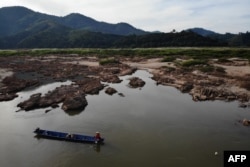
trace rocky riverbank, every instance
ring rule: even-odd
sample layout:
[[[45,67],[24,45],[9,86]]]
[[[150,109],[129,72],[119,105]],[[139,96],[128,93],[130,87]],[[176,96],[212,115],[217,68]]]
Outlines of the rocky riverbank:
[[[31,95],[29,99],[17,104],[21,109],[27,111],[40,108],[53,107],[59,107],[58,103],[62,103],[62,109],[66,111],[73,110],[80,110],[85,108],[88,103],[85,97],[88,94],[97,94],[106,86],[101,82],[112,83],[121,83],[119,76],[131,74],[137,69],[121,63],[102,65],[97,64],[94,66],[90,66],[79,63],[79,61],[87,62],[91,58],[81,57],[72,57],[72,61],[69,61],[69,56],[59,56],[32,57],[28,56],[16,57],[1,57],[0,60],[2,62],[0,65],[0,69],[6,69],[1,73],[0,96],[0,101],[8,101],[18,97],[17,92],[33,87],[34,88],[45,83],[50,83],[69,80],[73,81],[72,85],[58,87],[54,90],[47,92],[43,97],[41,93]],[[114,89],[107,89],[107,93],[111,94],[116,93]],[[6,71],[10,72],[10,75],[4,76]],[[78,60],[74,63],[75,58]]]
[[[239,106],[244,107],[250,106],[249,102],[250,96],[249,84],[250,78],[250,68],[248,60],[234,59],[223,63],[216,60],[209,60],[206,65],[197,65],[190,67],[185,67],[180,65],[184,60],[180,59],[178,63],[171,63],[161,62],[162,58],[154,58],[150,59],[134,57],[130,58],[121,58],[113,63],[103,65],[99,65],[99,59],[95,57],[89,57],[66,55],[52,55],[39,57],[23,56],[0,57],[0,101],[8,101],[18,97],[17,92],[30,88],[34,88],[47,83],[70,80],[73,82],[71,85],[59,87],[43,95],[39,93],[30,96],[30,98],[18,104],[21,109],[28,111],[33,109],[51,107],[59,107],[60,102],[64,111],[84,109],[88,103],[85,97],[88,94],[98,94],[106,86],[110,83],[121,83],[120,76],[129,75],[133,73],[138,69],[146,69],[153,74],[152,78],[159,84],[171,86],[175,87],[184,93],[188,93],[192,96],[194,101],[215,100],[223,100],[228,101],[237,100],[241,102]],[[145,82],[139,78],[130,78],[129,87],[139,88],[144,86]],[[104,91],[110,95],[117,93],[115,89],[109,87]],[[119,96],[124,96],[121,92]],[[103,84],[105,81],[106,85]]]
[[[154,79],[157,84],[172,86],[178,89],[183,93],[188,93],[192,96],[194,101],[218,100],[231,101],[236,100],[240,102],[239,106],[244,108],[250,106],[249,99],[250,101],[250,65],[248,60],[236,58],[225,60],[223,62],[217,59],[212,59],[205,62],[201,60],[201,64],[197,64],[192,66],[184,66],[189,62],[196,63],[192,59],[188,61],[185,57],[181,57],[174,62],[162,62],[161,58],[144,59],[140,59],[137,61],[126,61],[126,63],[134,67],[137,67],[141,69],[146,69],[150,71],[153,75],[152,79]]]

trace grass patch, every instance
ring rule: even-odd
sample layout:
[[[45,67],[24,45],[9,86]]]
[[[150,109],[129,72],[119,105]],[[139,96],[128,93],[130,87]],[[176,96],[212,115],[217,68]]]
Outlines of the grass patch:
[[[102,65],[115,64],[119,64],[120,63],[117,59],[113,58],[104,58],[99,60],[99,64]]]
[[[207,61],[203,60],[193,59],[189,60],[187,60],[182,62],[181,65],[181,66],[185,67],[189,67],[199,65],[207,65]]]
[[[207,65],[200,67],[197,69],[204,73],[210,73],[215,72],[223,74],[226,73],[224,68],[222,67],[217,67],[210,65]]]
[[[245,58],[250,60],[250,48],[216,48],[218,47],[210,48],[206,48],[178,47],[172,48],[128,48],[124,49],[114,48],[105,49],[83,48],[74,48],[56,49],[58,48],[52,49],[31,49],[25,50],[27,49],[13,50],[0,50],[0,56],[17,56],[28,55],[35,56],[52,55],[50,54],[59,55],[63,55],[76,54],[82,56],[96,56],[101,57],[122,56],[127,57],[140,56],[149,58],[154,57],[164,57],[162,58],[176,56],[180,57],[184,56],[194,59],[206,60],[212,58],[222,59],[226,59],[234,57]],[[165,58],[168,59],[170,58]]]
[[[173,56],[165,56],[162,60],[162,62],[172,62],[176,60],[177,59]]]

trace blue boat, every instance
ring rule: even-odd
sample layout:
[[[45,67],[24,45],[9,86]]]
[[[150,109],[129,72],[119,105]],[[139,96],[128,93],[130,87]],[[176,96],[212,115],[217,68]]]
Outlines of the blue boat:
[[[62,132],[53,131],[45,130],[38,128],[33,132],[39,137],[51,139],[61,140],[73,142],[91,143],[99,144],[103,144],[104,142],[104,138],[101,138],[99,132],[96,132],[96,136],[90,136],[78,134],[74,134]]]

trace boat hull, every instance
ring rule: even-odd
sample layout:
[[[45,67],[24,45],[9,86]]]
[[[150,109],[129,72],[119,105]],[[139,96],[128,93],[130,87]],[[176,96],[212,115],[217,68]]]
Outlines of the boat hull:
[[[102,144],[104,143],[104,139],[103,138],[99,138],[99,139],[93,136],[84,135],[78,134],[73,134],[62,132],[53,131],[45,130],[38,128],[33,132],[35,133],[37,137],[51,139],[57,140],[61,140],[73,142],[85,143]]]

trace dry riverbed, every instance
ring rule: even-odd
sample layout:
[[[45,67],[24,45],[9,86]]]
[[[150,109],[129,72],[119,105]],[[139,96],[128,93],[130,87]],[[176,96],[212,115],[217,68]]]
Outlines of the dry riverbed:
[[[223,100],[227,101],[238,100],[240,107],[249,107],[250,91],[250,66],[248,60],[235,58],[222,62],[215,59],[211,59],[204,64],[187,67],[180,66],[184,61],[188,61],[181,57],[174,62],[162,62],[162,58],[145,58],[141,57],[125,58],[119,58],[116,63],[103,65],[99,65],[99,59],[96,57],[88,57],[64,55],[53,55],[49,56],[36,57],[28,56],[22,56],[0,57],[0,101],[8,101],[18,97],[17,92],[24,90],[31,87],[36,87],[45,83],[70,80],[74,82],[71,85],[58,87],[42,96],[42,94],[34,94],[29,99],[18,104],[20,108],[27,111],[38,108],[44,108],[49,106],[54,107],[59,107],[58,104],[62,103],[62,109],[66,111],[70,110],[83,109],[88,104],[85,97],[88,94],[98,94],[100,90],[104,89],[108,83],[121,83],[119,76],[130,75],[138,69],[145,69],[152,73],[156,84],[166,85],[175,87],[184,93],[188,93],[192,96],[194,101],[215,100]],[[139,78],[131,78],[130,87],[142,87],[145,83]],[[110,87],[106,89],[106,93],[110,95],[117,93],[122,94]],[[107,83],[105,86],[103,82]]]

